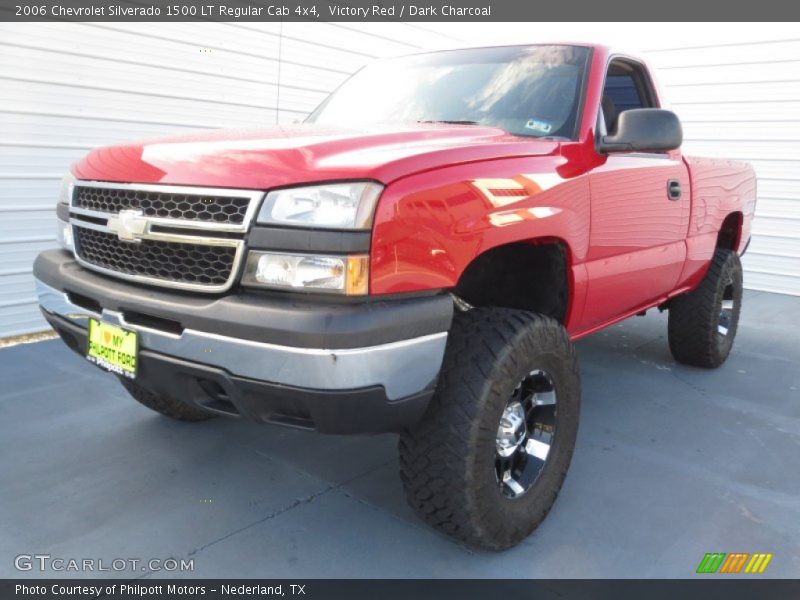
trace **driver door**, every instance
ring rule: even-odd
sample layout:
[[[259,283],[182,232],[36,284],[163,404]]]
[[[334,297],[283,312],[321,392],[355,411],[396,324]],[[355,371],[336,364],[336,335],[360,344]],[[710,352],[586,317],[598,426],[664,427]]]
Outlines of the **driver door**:
[[[665,297],[676,286],[686,258],[685,240],[690,213],[690,183],[688,173],[679,150],[663,153],[616,153],[608,155],[606,161],[590,173],[591,224],[590,241],[586,265],[589,285],[582,323],[584,329],[590,329],[628,315]],[[658,100],[644,65],[627,59],[611,60],[604,88],[600,132],[604,127],[612,134],[619,113],[632,108],[658,107]]]

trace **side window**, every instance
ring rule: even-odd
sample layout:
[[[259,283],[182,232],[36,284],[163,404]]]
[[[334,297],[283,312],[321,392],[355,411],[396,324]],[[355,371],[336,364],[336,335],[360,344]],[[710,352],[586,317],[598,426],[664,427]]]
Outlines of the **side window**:
[[[615,105],[618,112],[622,112],[626,110],[638,108],[644,108],[645,104],[641,97],[635,81],[631,73],[615,75],[608,75],[605,84],[604,95],[608,96]]]
[[[615,60],[610,64],[606,78],[601,106],[606,132],[611,133],[615,130],[617,119],[620,113],[631,109],[656,107],[655,96],[649,79],[643,67],[637,63],[623,60]]]

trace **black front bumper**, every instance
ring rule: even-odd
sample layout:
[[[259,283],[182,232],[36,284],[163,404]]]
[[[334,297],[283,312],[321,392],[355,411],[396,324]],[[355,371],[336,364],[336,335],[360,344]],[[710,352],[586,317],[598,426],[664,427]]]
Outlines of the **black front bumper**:
[[[139,287],[90,272],[76,264],[66,252],[51,251],[40,254],[34,266],[44,315],[70,348],[82,355],[86,353],[87,318],[127,317],[122,324],[139,331],[141,342],[136,383],[153,392],[178,397],[211,412],[239,415],[255,421],[300,426],[328,433],[370,433],[397,431],[420,420],[435,389],[439,365],[430,371],[430,354],[408,364],[416,340],[441,339],[442,349],[452,315],[452,301],[446,296],[359,303],[324,303],[284,299],[251,293],[211,298]],[[253,359],[258,366],[260,353],[270,352],[264,369],[243,376],[238,364]],[[293,360],[303,360],[309,352],[314,360],[308,370],[287,378]],[[429,373],[411,388],[405,383],[422,367]],[[370,357],[389,348],[388,359],[370,363]],[[200,346],[225,339],[228,346],[214,346],[212,352]],[[188,338],[192,343],[179,343],[189,332],[208,337]],[[335,385],[302,385],[330,379]],[[369,382],[365,385],[345,386],[350,380]],[[392,381],[373,375],[380,368]],[[362,359],[365,365],[365,376],[356,372]],[[235,358],[224,353],[226,347],[237,353]],[[387,394],[387,390],[404,390],[402,394]],[[387,371],[395,360],[397,369]]]
[[[446,295],[386,300],[372,299],[362,302],[342,301],[316,297],[302,298],[299,294],[244,292],[215,295],[181,292],[133,284],[84,269],[66,251],[52,250],[43,252],[35,260],[33,270],[36,279],[52,287],[90,301],[86,308],[103,308],[148,317],[155,317],[164,323],[173,322],[184,328],[260,342],[310,348],[354,348],[389,343],[449,330],[453,312],[452,299]]]
[[[391,432],[399,430],[420,420],[433,393],[432,388],[399,400],[389,401],[382,386],[345,390],[324,390],[301,388],[234,376],[222,369],[161,354],[144,349],[140,351],[136,383],[154,393],[179,398],[209,412],[240,416],[257,422],[278,424],[311,429],[324,433],[346,434]],[[86,353],[86,330],[61,317],[45,312],[44,316],[70,348],[82,356]]]

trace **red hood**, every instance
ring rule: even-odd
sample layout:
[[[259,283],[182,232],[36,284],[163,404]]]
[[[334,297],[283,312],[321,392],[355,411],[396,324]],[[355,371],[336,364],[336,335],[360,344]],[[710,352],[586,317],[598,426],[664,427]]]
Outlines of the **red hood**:
[[[517,137],[495,128],[468,126],[423,125],[403,128],[339,131],[305,125],[258,131],[234,131],[214,130],[188,135],[126,144],[95,149],[73,166],[72,171],[78,179],[124,182],[177,184],[260,189],[318,181],[348,179],[371,179],[386,183],[416,172],[467,162],[516,156],[553,154],[558,148],[558,142]]]

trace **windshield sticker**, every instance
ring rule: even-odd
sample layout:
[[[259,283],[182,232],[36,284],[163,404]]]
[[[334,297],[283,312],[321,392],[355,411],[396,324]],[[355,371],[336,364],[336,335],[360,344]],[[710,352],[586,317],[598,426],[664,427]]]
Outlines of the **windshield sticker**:
[[[525,125],[525,128],[535,131],[539,133],[547,134],[551,132],[554,126],[549,122],[538,119],[529,119]]]

